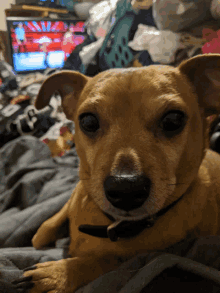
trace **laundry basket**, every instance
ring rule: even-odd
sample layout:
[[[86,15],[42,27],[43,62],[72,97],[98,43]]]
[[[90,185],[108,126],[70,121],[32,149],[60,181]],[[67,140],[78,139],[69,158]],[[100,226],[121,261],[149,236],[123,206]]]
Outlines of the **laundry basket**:
[[[101,70],[105,70],[111,68],[117,68],[126,67],[134,58],[137,53],[128,46],[128,42],[130,41],[132,32],[131,29],[135,19],[136,15],[132,8],[130,0],[123,0],[118,2],[116,10],[116,18],[114,24],[108,33],[104,41],[99,53],[99,66]]]

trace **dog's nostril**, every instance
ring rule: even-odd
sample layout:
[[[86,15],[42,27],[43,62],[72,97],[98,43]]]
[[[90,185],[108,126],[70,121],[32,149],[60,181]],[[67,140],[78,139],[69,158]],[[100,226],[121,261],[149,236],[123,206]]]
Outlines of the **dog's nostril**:
[[[145,201],[148,197],[150,192],[151,183],[150,179],[144,176],[131,176],[111,176],[107,177],[104,183],[104,188],[106,197],[114,206],[124,210],[131,210],[141,206]]]

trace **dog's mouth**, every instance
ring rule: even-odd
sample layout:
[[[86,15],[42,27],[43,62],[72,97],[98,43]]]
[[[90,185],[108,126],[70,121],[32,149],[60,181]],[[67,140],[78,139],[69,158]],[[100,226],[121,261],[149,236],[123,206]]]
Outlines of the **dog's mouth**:
[[[114,242],[120,239],[121,238],[131,238],[138,235],[139,234],[145,229],[153,227],[158,218],[162,216],[166,213],[172,208],[182,199],[183,195],[181,197],[172,203],[168,206],[160,210],[160,211],[153,215],[140,220],[130,219],[132,220],[114,220],[114,218],[106,213],[104,214],[113,221],[113,223],[109,225],[98,226],[94,225],[80,225],[78,228],[80,232],[93,236],[103,238],[108,238],[112,241]]]

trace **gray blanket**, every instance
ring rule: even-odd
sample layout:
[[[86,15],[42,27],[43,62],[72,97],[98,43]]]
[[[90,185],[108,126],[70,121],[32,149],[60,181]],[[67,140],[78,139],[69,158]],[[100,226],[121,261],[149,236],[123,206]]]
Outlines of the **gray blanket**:
[[[42,250],[35,250],[31,245],[31,239],[41,224],[47,219],[59,211],[69,198],[78,180],[78,168],[79,160],[74,148],[62,157],[52,158],[48,146],[41,142],[36,138],[27,136],[19,138],[8,143],[0,149],[0,282],[0,293],[19,292],[12,286],[11,282],[20,277],[24,269],[39,262],[58,260],[66,257],[69,242],[68,225],[63,227],[63,238],[57,241],[53,247],[48,247]],[[97,293],[101,292],[110,293],[127,293],[164,292],[164,287],[171,292],[212,292],[220,292],[220,236],[203,237],[195,240],[192,236],[180,243],[163,251],[139,255],[131,260],[121,265],[117,270],[100,277],[86,286],[79,289],[76,293]]]

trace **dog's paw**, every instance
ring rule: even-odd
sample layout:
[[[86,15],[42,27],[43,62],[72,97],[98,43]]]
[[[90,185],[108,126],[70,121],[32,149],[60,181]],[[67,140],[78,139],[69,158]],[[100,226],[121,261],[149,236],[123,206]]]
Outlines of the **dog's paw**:
[[[31,267],[25,269],[24,271],[23,277],[13,282],[17,289],[23,290],[23,292],[27,292],[32,293],[72,293],[75,291],[74,284],[69,283],[67,279],[68,275],[68,267],[67,262],[66,264],[67,259],[63,259],[58,261],[52,261],[43,263],[39,263]]]

